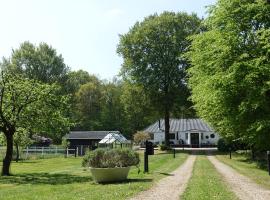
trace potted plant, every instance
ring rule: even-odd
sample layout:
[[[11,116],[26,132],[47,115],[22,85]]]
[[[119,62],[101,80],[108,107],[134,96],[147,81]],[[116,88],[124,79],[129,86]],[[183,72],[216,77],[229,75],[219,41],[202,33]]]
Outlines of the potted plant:
[[[138,153],[130,149],[108,149],[100,148],[93,151],[88,152],[88,153],[84,158],[82,164],[85,167],[89,167],[92,174],[94,180],[99,183],[104,182],[116,182],[126,180],[131,166],[138,166],[140,161]]]

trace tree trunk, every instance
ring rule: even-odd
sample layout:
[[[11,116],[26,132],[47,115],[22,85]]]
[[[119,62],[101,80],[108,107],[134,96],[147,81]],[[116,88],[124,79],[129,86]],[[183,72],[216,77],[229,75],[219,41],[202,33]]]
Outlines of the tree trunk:
[[[7,145],[5,158],[3,160],[2,175],[5,176],[9,176],[10,174],[10,165],[12,160],[13,148],[13,134],[11,133],[7,133],[9,134],[5,134],[6,138]]]
[[[17,143],[15,143],[16,149],[16,162],[20,161],[19,160],[19,156],[20,158],[19,153],[19,147]]]
[[[170,114],[168,110],[166,108],[164,117],[165,127],[165,145],[168,146],[170,145],[169,139],[170,123]]]

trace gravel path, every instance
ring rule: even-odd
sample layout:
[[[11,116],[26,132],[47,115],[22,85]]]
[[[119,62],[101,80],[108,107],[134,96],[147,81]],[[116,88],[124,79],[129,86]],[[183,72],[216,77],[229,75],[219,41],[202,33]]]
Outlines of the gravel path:
[[[244,200],[270,200],[270,190],[265,189],[252,181],[248,178],[240,174],[236,171],[230,167],[216,159],[214,156],[207,156],[208,158],[215,167],[219,173],[223,176],[225,180],[229,185],[234,193],[236,194],[239,199]]]
[[[136,196],[131,199],[132,200],[169,200],[167,199],[174,200],[179,200],[180,195],[185,189],[187,185],[187,183],[190,178],[192,174],[193,167],[196,156],[194,155],[190,155],[184,163],[177,169],[171,173],[171,175],[167,177],[162,179],[155,185],[153,187],[146,191],[144,191],[140,193]]]

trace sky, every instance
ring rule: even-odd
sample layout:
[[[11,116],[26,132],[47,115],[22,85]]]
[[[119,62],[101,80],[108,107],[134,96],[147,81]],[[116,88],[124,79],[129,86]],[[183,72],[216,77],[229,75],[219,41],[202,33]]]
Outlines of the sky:
[[[116,52],[117,45],[119,42],[119,34],[125,34],[137,21],[141,21],[147,16],[156,13],[161,13],[164,11],[172,11],[176,12],[183,11],[190,13],[195,12],[200,17],[206,17],[206,6],[215,4],[216,0],[0,0],[0,23],[1,27],[0,36],[0,57],[9,57],[13,49],[17,49],[22,42],[29,41],[37,45],[41,42],[45,42],[57,50],[57,53],[62,55],[66,64],[73,70],[83,69],[91,74],[95,74],[104,79],[111,79],[118,74],[122,63],[122,59]]]

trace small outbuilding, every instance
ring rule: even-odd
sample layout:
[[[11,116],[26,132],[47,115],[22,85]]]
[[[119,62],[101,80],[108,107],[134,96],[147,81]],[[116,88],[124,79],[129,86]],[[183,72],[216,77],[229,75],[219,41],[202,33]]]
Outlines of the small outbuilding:
[[[80,155],[84,155],[87,149],[91,149],[92,150],[98,147],[98,143],[107,135],[110,133],[120,134],[120,132],[118,131],[70,131],[70,133],[65,136],[65,137],[70,144],[69,147],[71,149],[78,149],[78,154]]]

